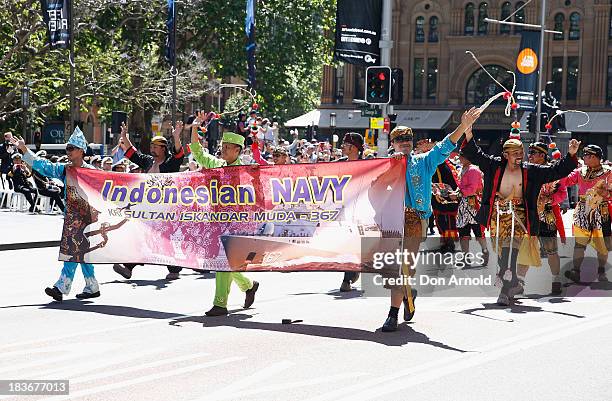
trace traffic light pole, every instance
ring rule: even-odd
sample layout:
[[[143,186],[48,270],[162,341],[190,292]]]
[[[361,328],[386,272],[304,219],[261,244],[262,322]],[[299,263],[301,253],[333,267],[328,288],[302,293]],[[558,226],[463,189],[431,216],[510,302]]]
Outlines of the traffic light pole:
[[[379,43],[381,57],[380,64],[382,66],[390,66],[391,60],[391,52],[393,47],[392,34],[392,22],[393,0],[383,0],[383,5],[381,27],[381,39]],[[383,129],[378,136],[378,157],[384,157],[388,156],[389,139],[387,134],[384,133]],[[382,107],[382,118],[388,118],[388,115],[393,113],[392,105],[384,104]]]
[[[545,29],[546,7],[546,0],[542,0],[541,7],[542,5],[541,13],[540,36],[539,63],[538,83],[537,104],[537,121],[535,129],[535,141],[540,141],[540,132],[541,128],[540,125],[542,109],[542,93],[543,71],[544,59],[545,55],[544,50],[545,41],[544,39]]]

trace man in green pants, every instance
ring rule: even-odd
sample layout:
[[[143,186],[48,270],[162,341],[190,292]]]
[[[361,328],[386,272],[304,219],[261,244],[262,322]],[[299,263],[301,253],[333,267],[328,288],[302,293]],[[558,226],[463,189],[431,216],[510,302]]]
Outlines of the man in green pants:
[[[217,158],[205,151],[199,140],[198,133],[198,124],[197,118],[192,127],[190,148],[194,159],[202,168],[215,168],[227,166],[234,166],[241,165],[240,154],[244,146],[244,137],[234,133],[227,132],[223,134],[221,152],[221,158]],[[232,281],[236,282],[241,291],[246,292],[244,308],[249,308],[253,303],[255,299],[255,294],[260,284],[256,281],[252,281],[239,272],[216,272],[216,287],[215,296],[212,308],[206,312],[206,316],[222,316],[228,314],[227,303]]]

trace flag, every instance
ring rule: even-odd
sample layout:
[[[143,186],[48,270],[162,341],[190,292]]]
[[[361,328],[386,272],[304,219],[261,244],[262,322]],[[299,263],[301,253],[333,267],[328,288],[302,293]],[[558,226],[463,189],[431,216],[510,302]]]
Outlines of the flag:
[[[540,36],[540,32],[525,30],[521,32],[521,43],[516,61],[516,82],[515,97],[522,110],[534,110],[536,107],[536,99],[538,80],[538,74],[539,60]]]
[[[256,65],[255,52],[256,48],[255,37],[255,13],[256,9],[255,0],[247,0],[246,9],[245,30],[247,38],[247,44],[246,49],[247,53],[248,73],[249,88],[255,88],[256,84]]]
[[[167,36],[165,54],[165,59],[169,64],[174,65],[175,59],[175,37],[174,33],[175,15],[175,7],[174,0],[168,0],[168,14],[166,24],[168,32]]]
[[[47,28],[48,42],[51,48],[69,48],[71,38],[70,27],[70,21],[71,17],[70,12],[70,0],[41,0],[42,12],[43,20]]]

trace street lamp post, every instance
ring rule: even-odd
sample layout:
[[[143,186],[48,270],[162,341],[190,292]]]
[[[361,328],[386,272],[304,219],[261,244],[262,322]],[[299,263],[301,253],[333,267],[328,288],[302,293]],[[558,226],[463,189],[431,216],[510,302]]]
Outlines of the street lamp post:
[[[332,135],[332,139],[335,133],[336,123],[336,118],[337,116],[335,112],[331,112],[333,113],[330,113],[330,127]]]
[[[27,114],[27,110],[30,104],[29,99],[30,89],[26,83],[22,89],[21,94],[21,101],[23,117],[22,126],[22,135],[23,139],[30,143],[29,138],[27,138],[27,127],[28,121]]]

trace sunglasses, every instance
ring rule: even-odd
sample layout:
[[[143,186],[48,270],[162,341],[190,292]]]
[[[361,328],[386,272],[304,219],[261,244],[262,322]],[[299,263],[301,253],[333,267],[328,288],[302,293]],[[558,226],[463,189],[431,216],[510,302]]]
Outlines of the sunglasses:
[[[398,136],[392,140],[395,142],[412,142],[413,140],[413,135],[405,134]]]
[[[65,149],[67,152],[71,152],[77,149],[75,146],[69,145],[68,146],[67,145]]]
[[[545,154],[541,152],[536,150],[532,150],[528,151],[528,154],[531,155],[536,155],[540,154],[544,155]]]

